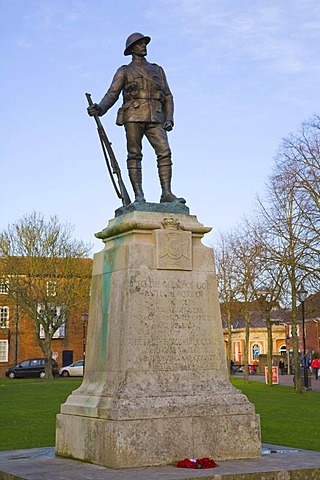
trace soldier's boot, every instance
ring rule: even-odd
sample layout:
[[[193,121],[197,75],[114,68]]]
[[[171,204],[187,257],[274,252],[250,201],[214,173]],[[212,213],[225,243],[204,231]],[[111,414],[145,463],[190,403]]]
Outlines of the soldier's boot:
[[[135,202],[144,202],[146,201],[144,195],[142,187],[142,169],[138,167],[133,168],[129,167],[128,170],[129,177],[132,185],[135,196]]]
[[[161,198],[160,199],[160,203],[171,202],[175,202],[186,203],[186,200],[184,198],[175,196],[171,190],[172,168],[172,164],[162,165],[158,166],[159,177],[162,190]]]

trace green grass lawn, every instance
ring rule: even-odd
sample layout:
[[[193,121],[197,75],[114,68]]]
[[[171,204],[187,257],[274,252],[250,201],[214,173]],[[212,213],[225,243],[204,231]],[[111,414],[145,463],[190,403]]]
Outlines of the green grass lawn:
[[[266,443],[320,451],[320,392],[308,391],[301,394],[296,394],[294,388],[285,386],[275,385],[270,388],[265,383],[252,381],[247,384],[244,383],[243,379],[232,378],[232,384],[243,392],[255,406],[256,413],[260,414],[262,441]]]
[[[8,450],[54,446],[55,442],[55,429],[56,415],[69,394],[80,386],[82,379],[78,378],[58,378],[51,382],[39,379],[0,379],[0,450]],[[320,393],[311,391],[298,395],[292,387],[276,385],[271,388],[263,383],[253,381],[248,384],[244,383],[243,379],[232,378],[232,384],[243,392],[255,406],[257,412],[261,417],[262,442],[320,451],[320,437],[319,433],[320,417]]]
[[[69,394],[81,384],[82,379],[78,378],[56,378],[51,382],[36,378],[34,379],[0,379],[0,450],[7,450],[53,446],[55,443],[55,430],[56,414],[59,413],[60,405],[65,401]]]

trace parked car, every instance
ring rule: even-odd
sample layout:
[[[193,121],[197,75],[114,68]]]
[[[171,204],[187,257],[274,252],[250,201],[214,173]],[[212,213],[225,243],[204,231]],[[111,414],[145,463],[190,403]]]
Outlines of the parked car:
[[[34,358],[23,361],[16,365],[11,367],[5,372],[6,376],[12,379],[17,378],[21,378],[36,377],[45,378],[45,359],[41,358]],[[53,375],[58,375],[59,371],[58,365],[56,361],[52,359],[52,371]]]
[[[78,360],[70,365],[60,368],[59,373],[59,375],[63,377],[76,376],[83,376],[83,374],[84,360]]]

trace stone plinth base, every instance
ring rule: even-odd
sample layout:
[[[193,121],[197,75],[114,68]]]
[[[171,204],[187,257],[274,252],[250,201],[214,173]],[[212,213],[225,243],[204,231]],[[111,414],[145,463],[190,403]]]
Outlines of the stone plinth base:
[[[259,429],[259,422],[256,415],[200,417],[142,419],[127,421],[114,421],[102,419],[59,414],[57,420],[57,427],[60,432],[56,450],[59,455],[71,457],[88,462],[115,468],[164,465],[170,464],[185,458],[200,458],[209,456],[217,461],[221,459],[256,457],[261,455],[260,445],[256,440]]]
[[[92,286],[88,329],[85,376],[81,387],[70,395],[57,418],[56,454],[114,468],[119,468],[170,464],[180,459],[211,456],[216,460],[258,457],[261,449],[259,416],[255,415],[254,408],[244,395],[231,385],[228,378],[212,250],[201,244],[201,237],[211,229],[200,224],[194,216],[159,212],[149,213],[135,211],[113,219],[99,235],[105,243],[105,249],[94,257]]]

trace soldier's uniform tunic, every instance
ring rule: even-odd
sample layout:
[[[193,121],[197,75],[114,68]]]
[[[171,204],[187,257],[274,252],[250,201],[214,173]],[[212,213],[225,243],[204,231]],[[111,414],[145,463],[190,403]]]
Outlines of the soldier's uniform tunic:
[[[118,99],[121,92],[123,96],[123,105],[118,111],[116,124],[125,126],[127,141],[128,156],[127,160],[129,172],[136,169],[141,170],[142,150],[142,139],[145,135],[156,152],[158,167],[171,164],[171,152],[168,142],[167,133],[162,126],[167,119],[173,123],[173,98],[163,68],[155,64],[151,64],[144,58],[133,60],[130,64],[122,66],[118,69],[107,92],[99,104],[102,115],[110,109]]]

